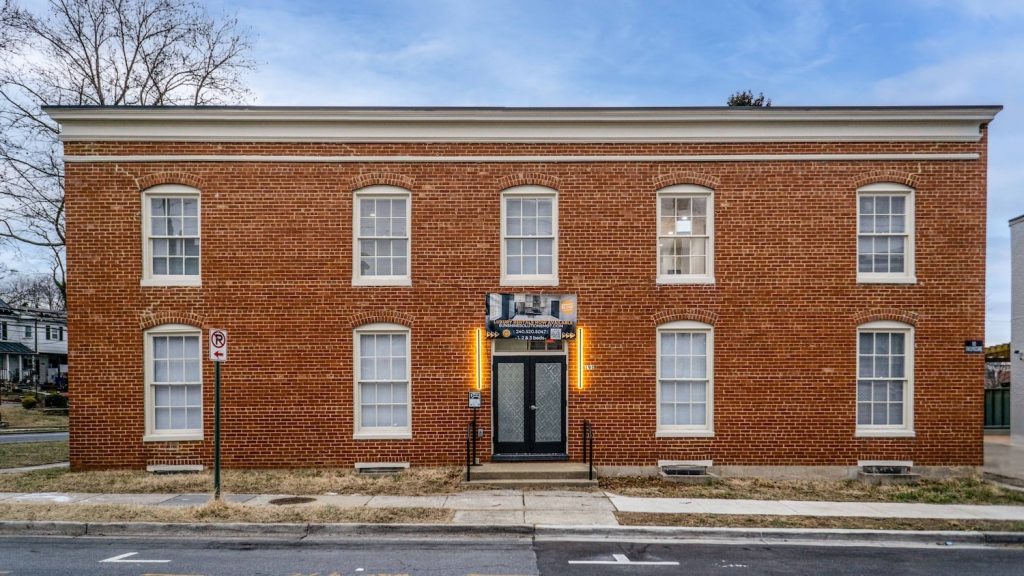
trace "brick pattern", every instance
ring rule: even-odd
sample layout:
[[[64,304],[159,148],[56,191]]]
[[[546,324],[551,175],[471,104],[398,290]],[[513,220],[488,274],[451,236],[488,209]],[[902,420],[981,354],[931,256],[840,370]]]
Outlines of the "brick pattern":
[[[473,330],[483,325],[485,293],[531,289],[500,287],[500,190],[519,184],[541,184],[559,190],[559,287],[535,290],[579,294],[579,323],[588,329],[586,387],[578,389],[574,369],[569,371],[569,450],[579,460],[582,421],[595,422],[598,464],[650,465],[659,459],[713,459],[717,465],[854,465],[858,459],[912,460],[919,465],[981,465],[983,358],[963,354],[962,341],[983,335],[987,143],[535,144],[442,144],[68,143],[67,154],[428,154],[437,155],[979,152],[980,161],[484,163],[284,163],[220,162],[76,163],[67,165],[67,197],[71,395],[71,457],[73,469],[141,468],[150,463],[180,461],[212,463],[212,367],[204,361],[206,441],[143,443],[143,329],[167,322],[227,328],[231,335],[231,360],[223,368],[223,461],[228,467],[350,466],[357,461],[409,461],[418,465],[462,462],[467,392],[474,383]],[[915,438],[855,439],[856,325],[883,317],[916,325]],[[715,438],[655,438],[655,332],[658,324],[686,318],[715,325]],[[412,328],[412,440],[353,440],[352,328],[367,322],[395,322]],[[202,287],[141,287],[140,188],[172,181],[202,190]],[[890,179],[916,187],[916,285],[856,284],[856,187]],[[352,190],[371,184],[401,185],[412,192],[412,287],[352,287]],[[677,183],[697,183],[716,190],[715,285],[656,285],[656,190]],[[486,461],[490,442],[490,366],[484,368],[481,456]]]

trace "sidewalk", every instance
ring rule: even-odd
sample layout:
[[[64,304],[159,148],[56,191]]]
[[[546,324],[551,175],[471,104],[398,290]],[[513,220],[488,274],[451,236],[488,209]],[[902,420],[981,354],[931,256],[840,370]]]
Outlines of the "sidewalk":
[[[300,506],[326,505],[350,508],[429,508],[454,510],[454,524],[618,526],[614,512],[837,517],[916,519],[1024,521],[1024,506],[988,505],[954,505],[859,502],[781,501],[628,497],[596,492],[493,490],[463,492],[446,495],[410,496],[317,495],[314,502]],[[150,494],[0,493],[0,503],[109,504],[152,506],[198,506],[210,501],[210,494]],[[265,494],[232,494],[224,496],[227,501],[252,506],[271,506],[270,501],[295,495]]]

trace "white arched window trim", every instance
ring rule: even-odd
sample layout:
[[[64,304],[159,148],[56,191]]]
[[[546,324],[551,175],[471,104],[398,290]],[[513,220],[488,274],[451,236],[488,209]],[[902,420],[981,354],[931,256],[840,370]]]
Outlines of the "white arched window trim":
[[[412,193],[404,188],[387,185],[371,185],[358,190],[353,193],[352,286],[411,286],[412,250]],[[397,234],[389,230],[388,235],[378,235],[375,230],[373,235],[363,235],[361,225],[363,200],[401,200],[405,199],[405,212],[403,216],[405,223],[404,234]],[[361,247],[364,240],[368,242],[375,240],[389,240],[393,247],[404,242],[404,272],[397,274],[363,274],[362,269],[362,260]],[[391,264],[395,265],[395,258],[390,258]]]
[[[909,284],[916,284],[915,213],[915,190],[905,185],[891,182],[879,182],[860,187],[857,191],[857,206],[856,210],[857,226],[857,255],[856,266],[858,283]],[[892,235],[904,237],[904,270],[900,272],[885,272],[861,271],[861,241],[874,232],[863,229],[862,199],[866,197],[901,197],[905,199],[905,232]]]
[[[500,208],[500,233],[501,237],[500,256],[500,286],[557,286],[559,282],[558,278],[559,244],[559,221],[558,190],[536,185],[524,185],[506,189],[501,193]],[[508,229],[509,203],[512,201],[533,199],[551,200],[551,234],[538,234],[534,236],[518,235]],[[550,273],[517,273],[509,268],[509,241],[535,239],[552,240]]]
[[[669,322],[659,325],[656,331],[656,437],[714,437],[714,326],[702,322],[686,320]],[[705,341],[704,402],[704,422],[696,424],[663,424],[663,397],[669,403],[663,384],[668,385],[668,380],[683,376],[673,368],[671,374],[668,367],[663,365],[667,358],[676,356],[677,350],[663,350],[663,336],[670,335],[701,335]],[[693,386],[700,378],[692,378],[695,373],[691,371],[686,382]],[[693,360],[692,355],[688,354],[689,360]],[[674,347],[678,342],[672,342]],[[678,399],[673,398],[673,403]]]
[[[858,326],[855,363],[856,385],[856,401],[854,415],[856,426],[855,437],[914,437],[914,381],[915,349],[915,327],[899,321],[882,320],[869,322]],[[868,352],[862,349],[862,338],[863,334],[902,334],[904,338],[904,378],[902,423],[898,425],[885,424],[881,425],[860,423],[858,413],[861,403],[868,400],[861,393],[860,383],[864,374],[861,367],[862,353]]]
[[[714,199],[714,189],[692,184],[680,184],[662,188],[657,191],[656,224],[656,248],[657,284],[714,284],[714,246],[715,242],[714,225],[715,216]],[[666,265],[667,254],[663,254],[663,244],[677,238],[698,238],[705,237],[705,252],[703,260],[704,272],[673,273]],[[703,199],[705,203],[705,214],[701,215],[705,220],[705,229],[703,234],[694,234],[692,230],[685,235],[676,236],[676,229],[665,230],[664,223],[671,221],[672,214],[665,214],[665,201],[675,199],[690,200]],[[689,215],[692,227],[693,210]]]
[[[178,184],[161,184],[147,189],[141,192],[142,248],[142,271],[141,286],[201,286],[202,268],[202,211],[200,190],[189,186]],[[152,201],[160,199],[195,200],[196,208],[196,220],[194,234],[190,231],[184,235],[176,238],[196,240],[198,251],[195,273],[162,273],[158,270],[154,270],[154,241],[169,237],[165,235],[155,234]]]
[[[412,340],[411,329],[403,325],[391,323],[372,323],[356,327],[353,332],[353,414],[354,438],[358,440],[392,440],[412,438],[412,385],[411,344]],[[375,420],[372,425],[364,425],[362,389],[364,384],[392,388],[404,382],[405,425],[391,426],[380,426]],[[391,335],[404,335],[405,344],[404,349],[404,378],[397,377],[392,371],[394,359],[389,351],[389,365],[387,377],[381,377],[377,374],[363,374],[363,363],[362,336],[389,336]],[[394,397],[390,395],[388,405],[390,409],[395,406]],[[376,364],[377,353],[370,353],[367,358],[373,357]],[[393,394],[393,390],[388,391]]]
[[[203,440],[203,422],[202,413],[204,409],[202,380],[203,363],[202,350],[202,331],[194,326],[179,324],[163,324],[143,331],[144,347],[144,389],[145,429],[144,442],[168,441],[190,441]],[[156,413],[156,392],[155,363],[156,357],[154,340],[159,337],[173,337],[176,336],[186,336],[198,339],[197,350],[198,380],[192,378],[187,382],[177,383],[181,386],[198,386],[199,404],[199,425],[183,429],[163,430],[158,428]],[[189,395],[186,388],[185,397],[187,406]]]

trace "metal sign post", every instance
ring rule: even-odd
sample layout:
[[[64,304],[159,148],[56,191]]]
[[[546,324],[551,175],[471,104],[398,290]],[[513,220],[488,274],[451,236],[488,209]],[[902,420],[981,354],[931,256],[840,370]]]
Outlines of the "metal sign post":
[[[210,329],[209,334],[209,352],[210,360],[214,362],[215,374],[214,405],[214,499],[219,501],[221,494],[220,435],[221,397],[221,364],[227,361],[227,331],[219,329]]]
[[[478,465],[477,456],[477,440],[478,436],[477,413],[481,405],[481,393],[478,391],[471,391],[469,394],[469,406],[472,412],[472,456],[472,465]]]

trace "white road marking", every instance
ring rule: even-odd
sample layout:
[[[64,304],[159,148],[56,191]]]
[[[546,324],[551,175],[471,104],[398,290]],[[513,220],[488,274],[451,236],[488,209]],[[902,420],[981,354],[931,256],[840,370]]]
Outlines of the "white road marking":
[[[130,552],[99,561],[102,563],[169,563],[170,560],[140,559],[126,559],[126,558],[137,555],[137,552]]]
[[[640,565],[663,566],[678,566],[680,562],[672,561],[630,561],[626,555],[622,554],[611,554],[614,560],[610,561],[591,560],[587,561],[580,560],[576,561],[572,560],[568,561],[569,564],[604,565]]]

